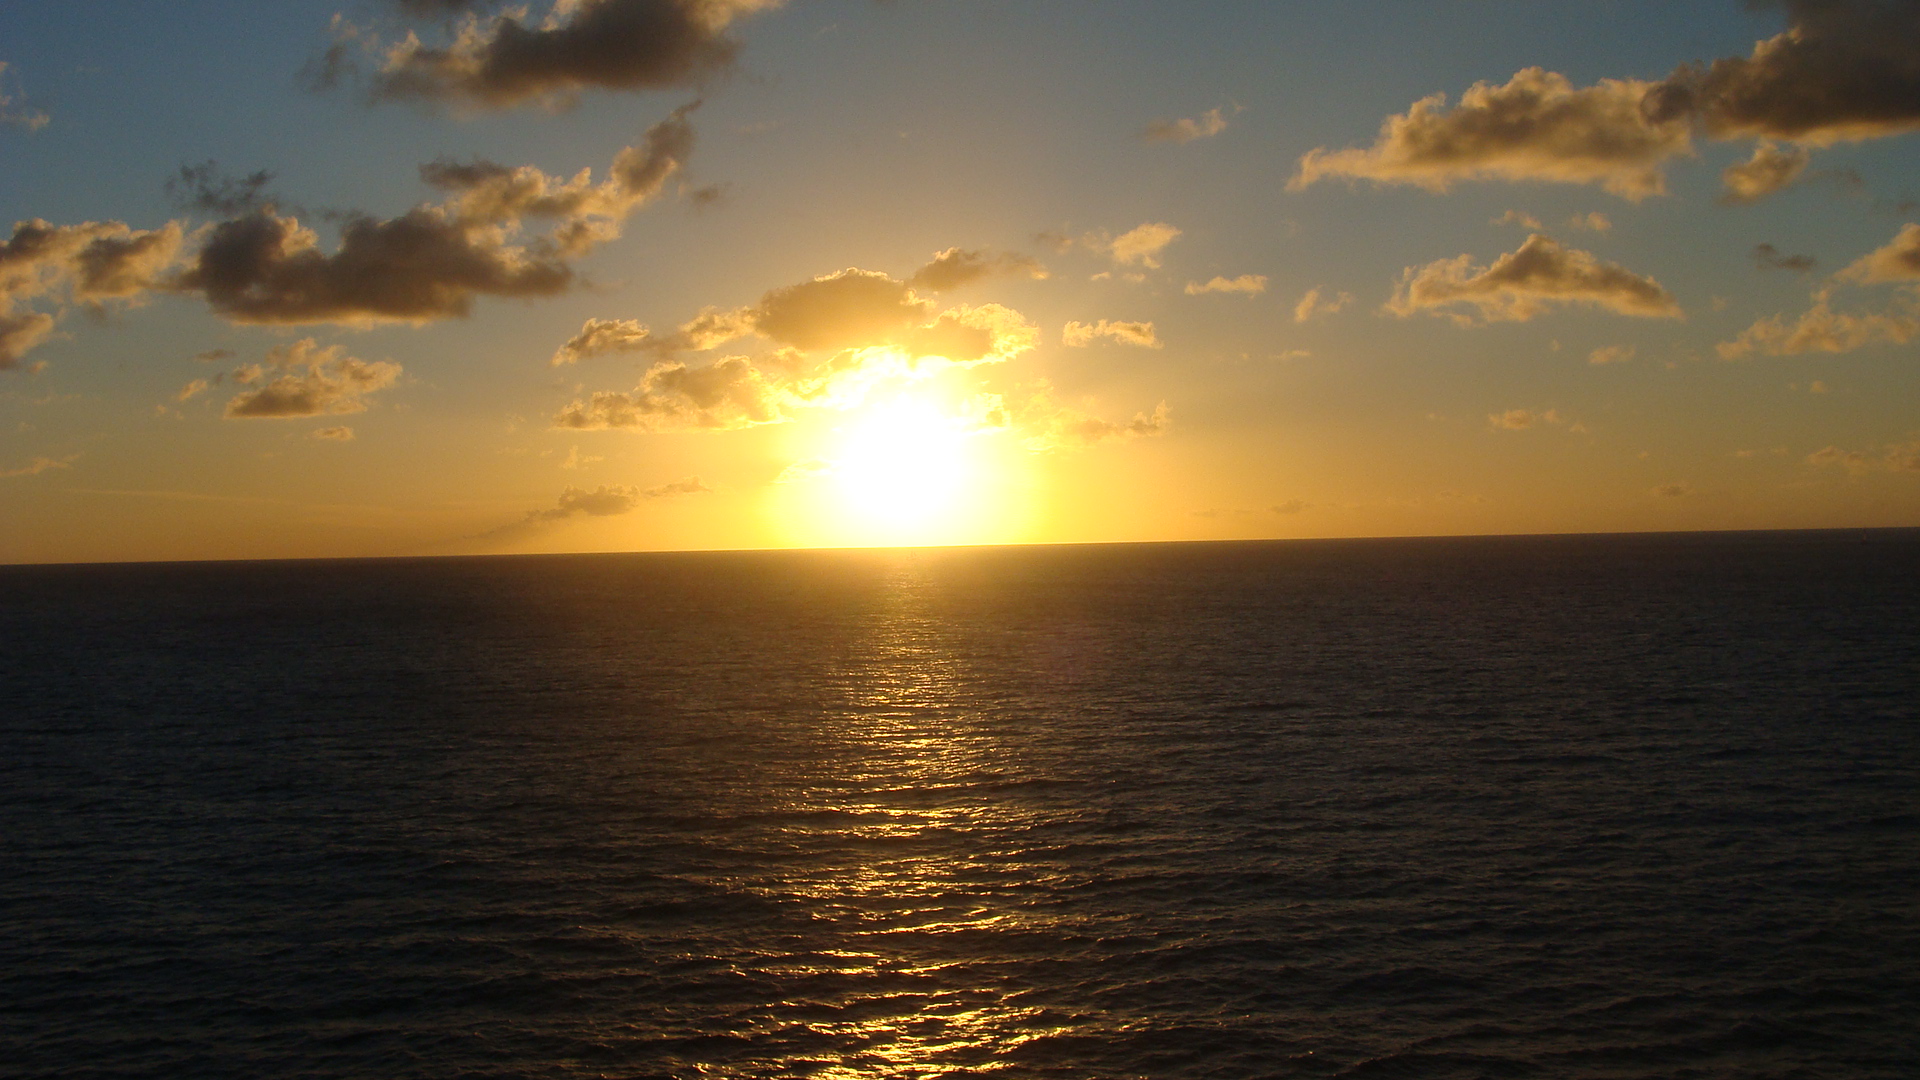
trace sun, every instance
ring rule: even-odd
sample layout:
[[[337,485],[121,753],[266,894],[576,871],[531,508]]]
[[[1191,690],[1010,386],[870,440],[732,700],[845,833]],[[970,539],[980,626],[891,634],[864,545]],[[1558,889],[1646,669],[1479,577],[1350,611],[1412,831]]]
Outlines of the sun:
[[[836,434],[836,443],[828,459],[832,509],[851,532],[873,538],[871,542],[896,543],[935,542],[952,533],[979,500],[983,469],[976,450],[977,434],[963,417],[951,415],[932,400],[910,394],[868,404],[849,418]]]
[[[813,547],[900,547],[1022,542],[1028,538],[1036,505],[1035,476],[1005,424],[993,422],[971,395],[956,395],[924,382],[872,395],[812,430],[796,427],[784,453],[789,456],[765,503],[772,532],[782,543]]]

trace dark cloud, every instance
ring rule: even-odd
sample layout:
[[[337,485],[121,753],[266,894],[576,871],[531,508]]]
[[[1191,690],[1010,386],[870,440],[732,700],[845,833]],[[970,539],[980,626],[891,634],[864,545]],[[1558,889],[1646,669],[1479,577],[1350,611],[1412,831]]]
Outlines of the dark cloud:
[[[226,217],[252,212],[273,202],[265,190],[274,178],[274,173],[263,170],[241,177],[223,173],[215,161],[209,160],[198,165],[182,165],[175,176],[168,179],[164,186],[166,195],[179,209]]]
[[[1920,130],[1920,5],[1908,0],[1787,0],[1789,29],[1757,44],[1750,55],[1679,68],[1649,94],[1645,110],[1651,123],[1694,118],[1715,138],[1769,137],[1817,146]]]
[[[1517,251],[1501,256],[1491,267],[1474,267],[1468,254],[1406,270],[1387,309],[1403,317],[1424,310],[1432,312],[1462,304],[1477,308],[1480,321],[1527,321],[1554,304],[1585,303],[1630,316],[1679,318],[1683,314],[1673,296],[1651,278],[1637,275],[1617,264],[1603,262],[1588,252],[1564,247],[1543,234],[1534,233]],[[1462,325],[1473,323],[1471,316],[1455,313],[1451,316]]]
[[[1576,89],[1566,77],[1537,67],[1519,71],[1503,86],[1476,82],[1450,110],[1442,93],[1416,101],[1406,114],[1388,117],[1373,147],[1311,151],[1303,157],[1288,189],[1297,190],[1327,177],[1365,178],[1381,183],[1404,183],[1443,192],[1461,180],[1486,179],[1594,183],[1633,201],[1666,191],[1661,164],[1690,150],[1689,124],[1685,116],[1656,119],[1642,109],[1642,100],[1654,84],[1638,80],[1602,80],[1594,86]]]
[[[279,374],[230,400],[223,413],[229,419],[285,419],[365,412],[365,396],[392,385],[402,372],[399,365],[389,362],[369,363],[343,354],[340,346],[320,346],[311,338],[270,350],[265,364]],[[258,367],[242,370],[239,380],[252,384],[268,377]]]
[[[1753,256],[1757,265],[1762,269],[1785,270],[1800,273],[1809,273],[1816,267],[1815,257],[1808,255],[1785,255],[1771,243],[1760,243],[1753,250]]]
[[[362,323],[397,321],[420,323],[468,313],[474,296],[541,297],[564,293],[573,283],[572,270],[554,254],[535,253],[503,243],[496,234],[473,227],[434,207],[420,207],[394,220],[354,217],[343,227],[339,249],[330,255],[318,250],[318,236],[295,220],[266,211],[217,224],[191,263],[172,283],[175,289],[201,294],[216,312],[234,322],[267,324]]]
[[[641,90],[693,86],[731,66],[740,46],[725,31],[740,16],[773,4],[774,0],[580,0],[576,3],[551,5],[545,19],[533,19],[523,8],[460,22],[446,45],[431,46],[412,36],[385,50],[382,69],[374,75],[373,92],[377,99],[442,101],[484,108],[505,108],[531,102],[562,106],[586,90]],[[468,5],[426,3],[421,13],[439,15]],[[337,61],[322,70],[337,73]]]
[[[948,291],[998,276],[1022,276],[1035,279],[1046,279],[1048,273],[1036,260],[1021,254],[951,247],[935,254],[931,260],[912,275],[907,282],[911,287],[936,292]]]

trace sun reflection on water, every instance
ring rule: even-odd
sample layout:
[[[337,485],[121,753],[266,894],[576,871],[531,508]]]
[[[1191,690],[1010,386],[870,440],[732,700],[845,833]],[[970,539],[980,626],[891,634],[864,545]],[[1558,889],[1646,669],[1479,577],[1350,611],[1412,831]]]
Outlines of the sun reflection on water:
[[[904,553],[855,652],[838,672],[846,706],[823,720],[821,735],[839,750],[833,774],[817,777],[787,808],[784,842],[819,857],[764,887],[801,906],[844,948],[812,954],[790,966],[762,965],[787,985],[835,988],[778,1002],[769,1021],[803,1026],[807,1044],[838,1049],[823,1055],[797,1049],[767,1066],[774,1074],[841,1078],[977,1076],[1010,1068],[1021,1045],[1067,1029],[1070,1020],[1038,1002],[1022,1001],[1009,972],[1021,959],[1008,951],[1044,917],[1006,894],[1009,887],[1028,891],[1046,872],[1005,841],[1022,833],[1027,812],[1002,798],[990,797],[981,779],[1003,775],[1013,747],[967,707],[971,685],[962,660],[945,649],[919,598],[925,584],[911,554]]]

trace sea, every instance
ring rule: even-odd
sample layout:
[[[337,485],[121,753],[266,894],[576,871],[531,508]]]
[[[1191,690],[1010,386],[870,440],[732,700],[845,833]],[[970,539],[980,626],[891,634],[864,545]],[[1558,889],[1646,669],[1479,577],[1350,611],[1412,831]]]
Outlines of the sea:
[[[1920,1075],[1920,530],[1844,531],[0,567],[0,1076],[11,1078],[1250,1078],[1254,1077],[1909,1078]]]

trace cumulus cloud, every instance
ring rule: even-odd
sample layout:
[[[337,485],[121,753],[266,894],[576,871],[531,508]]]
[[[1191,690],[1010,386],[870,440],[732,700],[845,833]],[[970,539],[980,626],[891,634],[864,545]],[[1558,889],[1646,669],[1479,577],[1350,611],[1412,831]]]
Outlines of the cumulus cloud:
[[[323,415],[351,414],[366,411],[366,396],[392,385],[402,372],[400,365],[385,361],[370,363],[345,355],[339,345],[322,347],[312,338],[270,349],[264,366],[250,366],[240,370],[236,380],[248,385],[264,380],[269,372],[277,373],[270,380],[240,394],[227,403],[223,415],[230,419],[289,419]]]
[[[1588,252],[1567,248],[1537,232],[1514,252],[1502,256],[1488,268],[1474,267],[1468,254],[1407,269],[1386,309],[1403,318],[1423,310],[1436,313],[1458,304],[1474,307],[1483,321],[1527,321],[1553,304],[1585,303],[1628,316],[1680,318],[1683,314],[1674,298],[1652,278],[1640,276],[1616,264],[1601,261]],[[1463,325],[1474,322],[1471,316],[1454,312],[1450,316]]]
[[[1113,321],[1102,319],[1095,323],[1068,322],[1062,330],[1062,343],[1070,347],[1082,347],[1092,344],[1097,338],[1108,338],[1118,343],[1156,349],[1164,344],[1157,339],[1153,322]]]
[[[567,106],[586,90],[631,91],[693,86],[731,67],[740,46],[726,31],[743,15],[778,4],[778,0],[555,0],[538,22],[522,7],[487,16],[468,14],[454,25],[450,41],[431,46],[412,33],[390,46],[364,38],[379,54],[379,68],[371,81],[375,99],[444,102],[480,109],[501,109],[529,103],[553,108]],[[322,83],[337,78],[345,44],[364,36],[350,26],[329,56],[330,70],[322,72]]]
[[[1509,209],[1500,216],[1490,220],[1490,224],[1498,226],[1503,225],[1516,224],[1527,228],[1531,231],[1539,231],[1545,227],[1538,218],[1531,214],[1519,210]]]
[[[750,314],[751,326],[765,337],[807,351],[852,347],[885,340],[924,320],[933,305],[915,296],[908,285],[883,273],[849,268],[839,272],[768,292]]]
[[[943,310],[918,296],[909,284],[883,273],[851,268],[766,292],[757,304],[737,309],[708,308],[669,335],[648,335],[638,323],[593,319],[560,352],[620,344],[668,356],[705,351],[750,335],[764,338],[775,347],[769,355],[728,357],[700,367],[676,358],[656,363],[632,391],[601,391],[572,402],[553,418],[556,426],[575,429],[720,430],[786,421],[796,409],[852,407],[862,401],[872,386],[887,379],[916,379],[950,367],[1003,362],[1037,347],[1038,331],[1018,312],[998,304],[962,305]]]
[[[1920,336],[1920,304],[1908,297],[1884,312],[1840,313],[1831,308],[1831,289],[1816,292],[1813,307],[1792,321],[1778,314],[1755,322],[1731,341],[1718,343],[1715,348],[1722,360],[1736,360],[1757,352],[1772,355],[1796,355],[1811,352],[1843,353],[1879,343],[1904,344]]]
[[[550,366],[556,367],[576,363],[580,360],[614,352],[631,351],[646,347],[651,341],[650,328],[637,321],[588,318],[580,331],[561,346],[550,359]]]
[[[1588,360],[1590,364],[1599,365],[1628,362],[1634,358],[1637,351],[1634,346],[1613,345],[1596,348],[1589,353]]]
[[[1268,280],[1265,275],[1243,274],[1231,279],[1216,275],[1206,283],[1188,282],[1184,290],[1187,295],[1199,295],[1209,293],[1236,293],[1251,296],[1265,292]]]
[[[911,287],[936,292],[949,291],[993,277],[1010,276],[1045,279],[1049,274],[1036,260],[1021,254],[951,247],[935,254],[931,261],[914,273],[907,282]]]
[[[1362,178],[1381,183],[1412,184],[1443,193],[1458,181],[1484,179],[1599,184],[1609,192],[1634,201],[1666,191],[1661,164],[1692,149],[1686,116],[1652,119],[1640,104],[1654,84],[1638,80],[1602,80],[1594,86],[1576,89],[1566,77],[1537,67],[1519,71],[1503,86],[1475,83],[1450,110],[1442,93],[1416,101],[1407,113],[1388,117],[1372,147],[1330,151],[1319,147],[1303,156],[1288,189],[1298,190],[1327,177]]]
[[[1341,292],[1329,298],[1324,295],[1322,289],[1316,286],[1305,293],[1295,307],[1293,316],[1296,323],[1305,323],[1317,315],[1336,313],[1353,303],[1355,298],[1349,293]]]
[[[1782,148],[1764,140],[1758,144],[1749,160],[1727,167],[1721,174],[1724,188],[1723,201],[1732,204],[1752,203],[1792,185],[1806,169],[1811,155],[1804,147]]]
[[[1867,283],[1920,280],[1920,224],[1907,223],[1889,244],[1864,256],[1841,273],[1843,277]]]
[[[1651,123],[1693,117],[1715,138],[1768,137],[1815,147],[1920,130],[1920,7],[1906,0],[1785,0],[1790,26],[1785,32],[1757,43],[1749,56],[1723,58],[1706,65],[1683,66],[1658,85],[1646,104]]]
[[[321,252],[317,233],[270,207],[212,226],[203,245],[166,284],[172,290],[200,294],[217,313],[236,323],[295,325],[325,323],[427,322],[467,314],[476,296],[534,298],[561,294],[575,283],[567,258],[618,234],[620,220],[656,195],[691,147],[692,131],[683,108],[649,130],[642,142],[617,154],[608,181],[594,186],[587,171],[563,182],[530,167],[510,168],[483,161],[464,165],[441,162],[422,167],[423,179],[450,194],[445,204],[420,206],[397,218],[349,217],[334,253]],[[555,219],[553,232],[525,246],[512,241],[524,218]]]
[[[1225,130],[1228,124],[1222,114],[1222,109],[1217,107],[1208,110],[1196,118],[1183,118],[1172,120],[1155,120],[1142,131],[1142,137],[1149,141],[1184,143],[1203,138],[1214,136]]]
[[[176,260],[185,237],[181,226],[174,222],[153,230],[137,230],[116,221],[57,226],[41,219],[16,222],[12,236],[0,246],[0,369],[17,367],[23,354],[49,337],[56,322],[55,314],[20,309],[29,302],[48,299],[97,306],[106,301],[138,302]]]
[[[0,128],[16,128],[34,132],[46,126],[52,118],[44,111],[29,106],[23,97],[16,92],[8,93],[5,88],[6,74],[10,66],[8,62],[0,61]]]
[[[1760,243],[1754,248],[1752,253],[1756,263],[1761,269],[1790,271],[1798,273],[1809,273],[1816,267],[1815,257],[1808,255],[1786,255],[1771,243]]]

